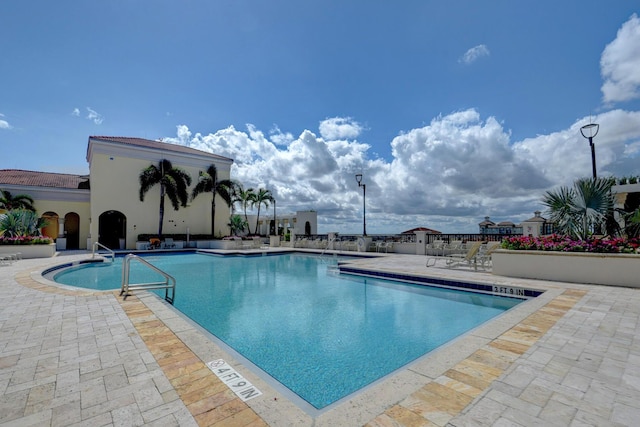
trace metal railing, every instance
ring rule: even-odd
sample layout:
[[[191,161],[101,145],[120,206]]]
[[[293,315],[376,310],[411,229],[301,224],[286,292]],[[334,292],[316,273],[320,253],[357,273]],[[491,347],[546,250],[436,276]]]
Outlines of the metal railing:
[[[114,262],[115,258],[115,254],[114,251],[102,244],[98,242],[94,242],[92,246],[92,258],[95,258],[96,252],[98,247],[105,249],[108,253],[104,255],[106,256],[111,256],[111,262]]]
[[[165,300],[172,304],[173,304],[175,296],[175,289],[176,281],[174,277],[166,273],[142,258],[133,254],[129,254],[124,257],[122,271],[121,297],[124,293],[124,300],[129,295],[129,291],[142,290],[165,289]],[[164,277],[165,281],[142,283],[137,283],[133,284],[129,283],[130,277],[130,265],[131,261],[138,261]],[[169,291],[171,291],[171,296],[169,296]]]

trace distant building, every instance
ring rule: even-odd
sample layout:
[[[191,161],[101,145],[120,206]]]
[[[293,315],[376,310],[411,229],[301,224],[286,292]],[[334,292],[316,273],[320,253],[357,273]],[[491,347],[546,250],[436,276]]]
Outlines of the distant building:
[[[442,234],[442,232],[424,227],[418,227],[416,228],[404,231],[400,234],[414,234],[415,232],[422,231],[426,232],[428,234]]]
[[[285,235],[291,232],[298,236],[307,235],[316,235],[318,225],[317,212],[312,210],[307,211],[298,211],[294,213],[276,213],[277,230],[277,235]],[[257,226],[258,234],[263,235],[276,235],[276,230],[274,224],[274,217],[271,209],[270,213],[261,214],[259,219],[256,215],[248,215],[249,228],[252,234],[255,230],[257,220]]]
[[[512,222],[508,221],[504,221],[497,224],[490,220],[490,217],[487,216],[479,225],[479,233],[482,234],[522,234],[522,226],[517,226]]]
[[[503,221],[497,224],[490,220],[488,216],[479,224],[479,230],[480,234],[505,234],[528,235],[537,236],[551,234],[554,232],[554,224],[542,216],[540,211],[535,211],[533,217],[524,221],[520,224],[517,225],[510,221]]]

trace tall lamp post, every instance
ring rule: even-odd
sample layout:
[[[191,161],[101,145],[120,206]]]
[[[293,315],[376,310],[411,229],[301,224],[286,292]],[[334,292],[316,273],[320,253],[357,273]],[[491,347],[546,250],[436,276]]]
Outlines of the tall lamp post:
[[[358,186],[363,188],[363,236],[366,236],[366,184],[362,183],[362,179],[363,175],[361,174],[356,174],[355,177],[358,184]]]
[[[593,139],[597,134],[599,130],[599,124],[594,123],[590,123],[581,127],[580,129],[582,136],[588,139],[591,150],[592,164],[592,170],[593,178],[597,179],[596,164],[595,147],[593,141]]]

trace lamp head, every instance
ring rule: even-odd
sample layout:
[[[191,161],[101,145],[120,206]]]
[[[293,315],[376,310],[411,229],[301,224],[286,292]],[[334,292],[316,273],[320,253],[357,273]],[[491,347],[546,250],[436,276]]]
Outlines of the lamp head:
[[[355,177],[357,182],[359,186],[361,186],[362,178],[363,175],[361,174],[356,174]]]
[[[586,138],[592,138],[596,136],[599,130],[599,124],[595,123],[590,123],[586,125],[585,125],[580,128],[581,134]]]

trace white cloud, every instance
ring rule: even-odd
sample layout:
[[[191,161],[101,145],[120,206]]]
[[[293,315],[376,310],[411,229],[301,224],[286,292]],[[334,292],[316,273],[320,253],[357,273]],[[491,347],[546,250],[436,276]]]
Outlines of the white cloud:
[[[481,44],[467,50],[463,56],[459,59],[459,63],[470,64],[482,57],[489,56],[490,52],[487,46],[483,44]]]
[[[73,116],[78,117],[80,116],[80,112],[79,108],[74,108],[71,114]]]
[[[12,128],[11,125],[5,120],[1,118],[5,117],[4,114],[0,113],[0,129],[10,129]]]
[[[98,113],[94,110],[89,107],[86,107],[88,114],[86,118],[93,121],[94,123],[98,125],[102,124],[102,123],[104,119],[102,115]]]
[[[603,99],[605,103],[611,103],[625,101],[640,98],[640,18],[634,13],[622,26],[618,31],[615,39],[607,45],[602,54],[600,63],[601,67],[601,72],[604,82],[601,89],[603,93]]]
[[[359,136],[363,130],[360,124],[349,117],[344,118],[338,117],[326,119],[320,122],[319,129],[321,136],[327,140],[346,139],[353,139]]]
[[[232,177],[248,187],[270,189],[276,197],[279,209],[290,211],[313,209],[319,211],[320,231],[358,232],[362,222],[362,193],[353,176],[362,170],[367,188],[367,223],[369,233],[397,233],[415,226],[425,226],[447,232],[476,232],[478,223],[487,215],[499,220],[508,219],[517,222],[533,216],[534,210],[541,210],[540,197],[555,185],[567,185],[577,178],[591,175],[591,159],[588,144],[579,131],[580,126],[588,122],[590,118],[581,118],[565,130],[520,141],[510,142],[510,133],[493,116],[483,119],[475,109],[469,109],[435,117],[428,125],[413,129],[393,139],[391,145],[393,158],[390,162],[381,159],[371,160],[368,155],[369,146],[361,141],[343,139],[345,132],[326,133],[321,137],[305,129],[296,139],[274,127],[268,137],[250,124],[244,132],[231,127],[206,135],[192,134],[186,125],[178,126],[176,137],[165,140],[233,158]],[[640,142],[640,113],[615,110],[597,116],[594,120],[600,124],[600,132],[595,140],[599,174],[640,175],[637,159]],[[349,118],[334,118],[335,123],[353,123]]]

